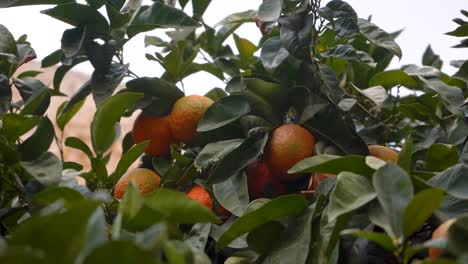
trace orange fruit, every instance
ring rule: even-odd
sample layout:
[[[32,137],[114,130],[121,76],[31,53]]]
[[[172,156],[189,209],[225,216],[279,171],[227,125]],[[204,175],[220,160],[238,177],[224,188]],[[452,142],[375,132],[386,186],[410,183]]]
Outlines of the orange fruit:
[[[159,189],[160,185],[160,176],[155,172],[151,170],[143,168],[137,168],[129,171],[120,178],[116,184],[114,190],[114,197],[117,199],[121,199],[125,193],[126,189],[130,182],[133,182],[141,194],[149,193]]]
[[[309,185],[308,187],[308,191],[316,191],[314,190],[318,187],[320,183],[328,178],[336,176],[335,174],[319,173],[315,173],[310,175]]]
[[[266,157],[266,161],[273,174],[285,181],[293,181],[303,176],[300,174],[288,174],[287,171],[298,162],[312,156],[316,141],[313,135],[307,129],[295,124],[287,124],[279,127],[274,130],[266,147],[265,155]]]
[[[264,197],[267,198],[272,198],[276,197],[285,193],[284,187],[277,178],[272,175],[266,163],[262,160],[257,160],[250,164],[246,167],[245,172],[247,177],[248,191],[250,200],[253,200]]]
[[[213,209],[213,202],[209,194],[202,186],[196,185],[195,185],[187,192],[187,196],[199,202],[205,206],[210,209]]]
[[[196,134],[196,130],[199,122],[202,117],[209,106],[213,104],[213,100],[207,97],[198,95],[189,95],[181,98],[177,100],[173,106],[172,111],[170,115],[169,122],[173,137],[176,141],[181,142],[187,143],[191,141]]]
[[[389,148],[385,146],[377,145],[369,145],[368,148],[371,156],[373,156],[387,162],[397,163],[398,157],[398,153],[392,149]]]
[[[156,156],[163,155],[169,153],[171,144],[172,144],[173,140],[169,123],[169,117],[157,117],[153,116],[143,113],[141,113],[137,118],[134,123],[133,127],[132,132],[133,141],[138,144],[146,140],[151,140],[145,151],[148,155],[152,156]]]
[[[432,239],[445,238],[448,236],[448,231],[450,227],[450,226],[457,220],[453,218],[446,221],[442,224],[434,231],[432,235]],[[443,250],[439,248],[429,248],[428,252],[429,254],[429,258],[434,260],[441,256],[443,254]]]

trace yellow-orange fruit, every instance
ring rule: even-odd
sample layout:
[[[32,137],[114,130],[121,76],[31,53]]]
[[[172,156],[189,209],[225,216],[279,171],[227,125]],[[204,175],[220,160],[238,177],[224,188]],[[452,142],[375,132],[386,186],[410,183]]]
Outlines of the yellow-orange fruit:
[[[398,153],[392,149],[389,148],[385,146],[377,145],[369,145],[368,147],[370,154],[370,155],[387,162],[397,163],[398,157]]]
[[[156,156],[163,155],[169,153],[171,144],[174,141],[172,135],[169,123],[169,117],[157,117],[151,116],[147,114],[141,113],[137,118],[134,123],[132,131],[132,136],[135,143],[140,143],[146,140],[151,140],[145,151],[148,155],[152,156]]]
[[[445,238],[448,236],[448,231],[450,227],[456,220],[457,219],[449,219],[442,224],[434,231],[432,235],[432,239]],[[443,250],[438,248],[429,248],[428,252],[429,254],[429,258],[434,260],[441,256],[443,254]]]
[[[123,196],[130,182],[132,181],[141,194],[146,194],[154,191],[160,188],[160,176],[155,172],[151,170],[143,168],[137,168],[127,172],[127,173],[122,176],[116,184],[114,188],[114,197],[117,199],[121,199]]]
[[[195,185],[187,192],[187,196],[199,202],[205,206],[210,209],[213,209],[213,202],[209,194],[202,186],[196,185]]]
[[[313,135],[307,129],[295,124],[287,124],[279,127],[274,130],[266,147],[265,155],[267,163],[272,173],[281,179],[281,180],[288,181],[296,180],[302,176],[301,174],[288,174],[287,171],[295,164],[302,160],[312,156],[316,141]]]
[[[199,122],[202,117],[209,106],[213,104],[213,100],[209,98],[204,96],[195,95],[191,95],[180,98],[176,101],[171,112],[169,120],[171,130],[173,136],[176,141],[181,142],[187,143],[191,141],[196,134],[196,130]]]

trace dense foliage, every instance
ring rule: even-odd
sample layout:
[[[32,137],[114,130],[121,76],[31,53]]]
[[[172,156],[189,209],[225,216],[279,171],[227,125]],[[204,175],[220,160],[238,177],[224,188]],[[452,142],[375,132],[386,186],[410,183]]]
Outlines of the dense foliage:
[[[17,68],[37,57],[25,35],[15,39],[4,25],[0,28],[0,263],[388,263],[409,263],[415,261],[446,263],[467,262],[468,250],[468,145],[468,62],[465,57],[450,64],[460,69],[452,76],[441,71],[443,61],[429,46],[423,55],[422,65],[404,65],[399,69],[387,70],[394,56],[401,58],[402,52],[395,40],[400,32],[387,33],[368,19],[359,18],[351,6],[342,0],[333,0],[322,6],[319,0],[265,0],[257,9],[233,14],[213,26],[203,22],[203,15],[212,0],[154,1],[149,7],[136,0],[87,0],[85,4],[69,0],[13,0],[0,3],[1,8],[25,5],[54,4],[42,13],[71,25],[61,36],[61,47],[42,60],[42,68],[57,65],[52,88],[35,79],[37,71],[17,72]],[[149,142],[134,144],[130,133],[124,136],[122,157],[114,171],[108,171],[109,149],[120,135],[119,121],[139,109],[152,116],[164,116],[170,113],[174,103],[183,96],[183,79],[200,71],[208,72],[226,83],[225,89],[215,88],[205,95],[214,101],[198,124],[196,138],[186,144],[173,144],[169,154],[155,157],[143,155]],[[286,194],[250,199],[245,168],[261,157],[273,129],[285,123],[296,123],[310,131],[317,141],[314,156],[301,161],[288,171],[307,175],[284,184]],[[159,78],[138,77],[124,61],[123,48],[132,37],[156,29],[164,29],[169,41],[147,34],[144,45],[157,47],[159,51],[146,57],[161,64],[165,71]],[[140,167],[152,169],[161,176],[161,188],[142,197],[131,183],[120,201],[112,197],[113,188],[132,163],[141,157]],[[88,96],[93,96],[97,109],[90,127],[91,147],[76,137],[63,138],[55,134],[54,123],[63,131]],[[76,65],[90,61],[95,71],[74,95],[64,95],[60,88],[64,75]],[[84,172],[81,164],[66,161],[48,151],[51,144],[65,145],[83,151],[92,163],[92,169]],[[369,144],[385,145],[399,150],[398,163],[386,162],[369,155]],[[214,200],[213,211],[184,195],[194,185],[203,186]],[[455,48],[468,48],[468,12],[462,11],[463,18],[453,19],[458,28],[447,34],[463,39]],[[236,29],[245,22],[258,27],[263,37],[256,44],[235,34]],[[60,108],[55,121],[49,119],[47,110],[52,96],[70,96]],[[450,218],[457,218],[445,237],[431,240],[432,230]],[[310,173],[337,174],[321,182],[313,192],[306,191]],[[427,248],[445,248],[444,260],[427,260]],[[18,90],[22,100],[12,102],[12,89]],[[131,78],[123,90],[115,91],[125,77]],[[85,178],[86,185],[77,184],[76,175]],[[190,2],[193,11],[191,15],[184,12]],[[236,47],[231,47],[226,40],[232,37]]]

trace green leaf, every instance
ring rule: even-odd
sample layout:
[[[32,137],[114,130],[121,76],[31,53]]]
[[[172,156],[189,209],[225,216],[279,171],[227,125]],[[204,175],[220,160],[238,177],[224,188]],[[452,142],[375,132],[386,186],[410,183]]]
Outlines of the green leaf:
[[[18,146],[18,150],[22,153],[22,159],[28,161],[33,160],[39,157],[43,153],[47,151],[51,145],[54,139],[55,134],[54,127],[51,121],[46,117],[42,117],[39,123],[35,132],[28,138]]]
[[[239,217],[243,215],[249,203],[247,180],[246,175],[242,173],[239,173],[223,182],[213,185],[213,192],[216,199],[223,207],[235,215]]]
[[[229,153],[240,145],[244,141],[241,139],[231,139],[233,140],[228,140],[209,143],[202,149],[195,159],[194,164],[197,168],[202,169],[208,169],[212,165],[218,162],[222,159]]]
[[[197,19],[201,19],[206,10],[211,2],[211,0],[192,0],[193,16]]]
[[[466,191],[468,188],[468,180],[466,176],[468,173],[468,167],[463,164],[458,164],[446,170],[431,178],[428,182],[431,186],[440,188],[446,191],[450,195],[463,200],[468,200],[468,194]]]
[[[373,224],[381,228],[389,235],[393,238],[395,238],[396,237],[391,227],[390,226],[389,219],[384,211],[384,210],[380,204],[379,201],[375,201],[370,204],[370,205],[368,209],[368,213],[369,219]]]
[[[213,170],[209,176],[207,182],[210,184],[219,183],[224,181],[230,177],[237,174],[247,166],[251,163],[262,153],[267,141],[268,137],[268,133],[265,131],[260,131],[253,134],[248,137],[236,148],[229,152],[217,165]]]
[[[186,224],[208,222],[216,223],[219,221],[213,212],[199,202],[188,197],[183,193],[166,189],[160,189],[144,197],[144,201],[145,205],[156,211],[161,213],[170,223],[182,223]]]
[[[78,54],[82,48],[84,39],[86,34],[86,29],[82,28],[71,28],[73,29],[68,29],[64,31],[62,36],[61,43],[61,49],[64,56],[69,58],[74,56]]]
[[[399,152],[397,164],[408,172],[412,171],[411,170],[412,163],[413,145],[413,140],[410,134],[406,139],[404,144],[400,152]]]
[[[35,160],[29,161],[23,161],[20,163],[22,168],[30,175],[38,181],[45,186],[50,186],[59,183],[62,176],[62,164],[59,158],[58,158],[53,154],[49,152],[46,152],[41,155]]]
[[[19,79],[27,77],[36,77],[38,75],[44,73],[40,71],[36,71],[32,70],[30,71],[25,71],[18,75],[18,77]]]
[[[465,215],[459,218],[449,227],[448,232],[448,242],[447,247],[449,251],[455,254],[459,255],[467,253],[468,247],[466,242],[466,238],[468,235],[468,216]]]
[[[90,254],[83,262],[85,264],[100,264],[106,262],[111,262],[115,264],[138,263],[143,263],[154,264],[158,263],[154,256],[150,253],[141,249],[131,242],[122,240],[120,241],[112,241],[105,244],[97,248],[93,251]]]
[[[267,253],[278,244],[281,238],[281,234],[284,232],[285,226],[277,221],[273,221],[266,223],[252,231],[247,235],[246,240],[249,246],[249,248],[260,254],[264,254]]]
[[[324,7],[319,10],[320,15],[324,18],[331,22],[335,31],[337,35],[343,38],[349,38],[354,36],[359,33],[358,20],[357,15],[353,8],[347,2],[339,0],[332,0]]]
[[[403,218],[403,233],[405,238],[409,237],[415,232],[423,225],[436,209],[438,209],[442,202],[444,198],[444,191],[438,189],[432,188],[434,189],[427,189],[415,195],[404,211]]]
[[[145,141],[135,145],[123,154],[118,163],[114,172],[110,177],[109,181],[114,185],[117,181],[128,169],[144,152],[146,148],[149,144],[151,142],[147,141]]]
[[[243,62],[247,63],[252,60],[253,55],[257,48],[253,43],[246,39],[242,38],[241,38],[236,34],[234,34],[234,38],[236,46],[239,52],[239,55],[242,63]]]
[[[331,222],[340,216],[353,211],[367,204],[375,198],[376,194],[371,185],[368,179],[362,176],[348,172],[343,172],[337,175],[337,181],[335,186],[330,195],[330,201],[327,213],[328,219]]]
[[[36,126],[40,122],[40,118],[37,116],[25,116],[17,114],[11,113],[7,113],[3,115],[2,122],[2,126],[4,134],[8,140],[12,142],[16,140],[21,136]]]
[[[10,54],[16,56],[18,56],[18,52],[15,39],[11,33],[4,25],[0,25],[0,37],[1,35],[0,42],[0,52],[3,53]],[[1,6],[4,3],[0,3],[0,8]]]
[[[34,202],[41,205],[46,206],[58,200],[63,200],[67,202],[75,202],[81,200],[85,198],[77,191],[73,189],[66,187],[52,187],[44,190],[34,195]]]
[[[261,56],[260,54],[261,61],[266,70],[272,72],[284,61],[289,57],[289,53],[286,49],[282,47],[280,37],[272,37],[267,40],[263,45],[261,51]]]
[[[289,225],[287,229],[283,232],[284,236],[282,236],[277,247],[268,254],[266,258],[267,263],[284,264],[306,263],[307,257],[309,253],[311,240],[313,210],[308,209],[301,215],[293,220],[294,222]],[[268,235],[265,240],[269,239]],[[270,241],[266,243],[271,243],[271,239]],[[295,256],[292,259],[291,256]]]
[[[374,24],[364,19],[359,18],[358,23],[360,32],[372,43],[378,46],[386,49],[401,59],[402,55],[401,49],[392,36]]]
[[[459,88],[455,86],[451,86],[446,84],[440,80],[435,79],[431,79],[427,80],[420,78],[425,84],[427,88],[433,90],[439,94],[445,107],[453,114],[459,114],[461,111],[461,107],[464,102],[464,98],[463,91]]]
[[[90,158],[91,158],[94,156],[90,148],[88,147],[86,143],[85,143],[80,139],[76,137],[67,137],[65,141],[65,146],[80,150]]]
[[[369,81],[369,86],[375,86],[380,85],[388,89],[398,85],[402,85],[408,88],[416,88],[418,84],[415,80],[402,70],[388,70],[390,71],[381,72],[374,75]]]
[[[63,213],[54,213],[41,217],[34,217],[20,225],[15,230],[9,241],[9,247],[22,246],[27,245],[29,249],[38,252],[42,252],[43,256],[42,260],[46,259],[45,262],[41,261],[40,263],[73,263],[87,241],[87,231],[89,224],[89,219],[96,210],[98,204],[91,202],[81,202]],[[54,227],[55,232],[51,232],[51,227]]]
[[[443,62],[440,58],[440,56],[434,53],[434,52],[431,47],[431,45],[428,45],[423,55],[422,64],[427,66],[431,66],[440,70],[442,68]]]
[[[109,29],[109,25],[106,19],[94,8],[90,6],[76,3],[66,3],[52,8],[41,11],[41,13],[48,15],[61,21],[76,27],[86,27],[87,32],[97,34],[103,34],[107,33]]]
[[[172,106],[176,100],[184,96],[184,94],[178,87],[173,84],[158,78],[152,78],[145,77],[141,78],[134,79],[126,83],[126,87],[127,87],[129,91],[143,93],[145,98],[141,100],[149,102],[149,106],[145,108],[145,111],[154,115],[159,116],[165,115],[171,112]]]
[[[377,197],[385,213],[389,219],[389,222],[393,232],[397,237],[401,237],[403,234],[403,215],[405,209],[413,198],[413,186],[410,178],[406,172],[395,164],[388,163],[375,172],[373,176],[373,185],[377,195]]]
[[[158,28],[195,28],[201,26],[198,22],[179,9],[169,6],[157,1],[150,7],[146,6],[142,7],[132,21],[131,25],[127,28],[127,32],[131,38],[132,37],[139,33],[152,30]]]
[[[75,0],[11,0],[13,1],[9,1],[0,3],[0,8],[5,8],[18,6],[33,5],[45,5],[58,4],[62,4],[72,2]]]
[[[219,88],[214,88],[212,89],[203,96],[205,96],[213,100],[214,101],[216,101],[222,98],[227,96],[227,94],[223,89]]]
[[[282,11],[283,1],[284,0],[267,0],[263,1],[259,8],[258,13],[258,19],[265,22],[277,21],[277,20],[280,16]]]
[[[394,248],[392,239],[387,235],[385,234],[373,232],[364,231],[356,229],[348,229],[343,231],[342,230],[341,235],[350,235],[359,237],[367,239],[383,247],[386,251],[391,252],[395,250]]]
[[[105,74],[98,73],[96,69],[93,74],[91,80],[92,92],[93,98],[96,104],[96,105],[100,105],[103,101],[112,95],[118,86],[126,75],[128,71],[129,64],[121,65],[123,64],[112,63]]]
[[[340,88],[338,79],[335,72],[329,67],[327,65],[319,63],[318,65],[319,67],[319,74],[323,82],[320,88],[322,92],[334,102],[337,103],[343,98],[345,94],[343,90]]]
[[[443,144],[434,144],[426,151],[426,166],[428,170],[435,171],[442,171],[451,167],[456,164],[457,164],[458,160],[458,149],[456,146]]]
[[[222,234],[218,241],[217,246],[218,249],[222,249],[228,245],[232,241],[264,224],[276,219],[286,216],[297,216],[303,212],[307,207],[307,201],[302,196],[296,195],[287,195],[279,197],[268,202],[259,208],[244,215],[238,219],[231,225],[227,231]]]
[[[243,116],[247,114],[251,111],[250,105],[242,95],[231,95],[222,98],[217,101],[210,106],[206,111],[204,115],[198,124],[197,131],[200,132],[204,132],[216,129],[226,125],[233,122]]]
[[[373,172],[374,171],[365,164],[365,157],[361,156],[346,156],[324,155],[318,155],[306,159],[299,162],[291,168],[289,169],[288,173],[292,174],[299,173],[322,173],[337,174],[346,171],[354,173],[361,175],[368,176],[372,175]]]
[[[117,94],[105,100],[97,109],[91,124],[91,138],[94,149],[96,153],[103,153],[108,150],[113,143],[116,135],[115,126],[118,121],[126,110],[132,106],[135,102],[144,95],[137,93],[120,93],[122,94]]]
[[[249,131],[256,128],[263,127],[271,129],[273,128],[272,124],[267,121],[264,119],[258,116],[251,115],[247,115],[242,117],[239,120],[245,135],[248,135]]]
[[[468,24],[466,24],[458,27],[453,31],[444,34],[457,37],[461,37],[468,36]]]
[[[441,76],[441,72],[437,69],[433,67],[429,66],[428,66],[408,65],[410,66],[405,67],[403,71],[412,77],[422,77],[427,78],[436,77],[440,78]]]
[[[232,14],[226,17],[222,20],[214,25],[216,26],[214,27],[225,25],[236,24],[240,24],[246,22],[253,22],[254,17],[258,15],[256,10],[247,10],[242,12]]]
[[[28,99],[23,108],[21,111],[22,116],[23,115],[43,115],[46,111],[49,106],[51,98],[51,94],[49,89],[45,86],[34,92],[34,94]]]
[[[85,101],[86,100],[83,100],[79,102],[70,107],[68,111],[64,112],[63,109],[69,104],[69,100],[64,102],[58,107],[56,115],[56,122],[58,127],[63,131],[65,127],[69,122],[77,113],[82,107],[84,105]]]
[[[348,44],[340,44],[336,46],[335,46],[330,49],[323,52],[320,54],[324,57],[329,57],[338,58],[346,60],[350,60],[365,64],[375,68],[376,64],[371,56],[367,53],[363,51],[355,50],[356,49],[352,46]]]
[[[41,68],[45,68],[50,67],[59,63],[61,59],[61,57],[63,53],[61,49],[59,49],[55,51],[43,58],[41,62]]]

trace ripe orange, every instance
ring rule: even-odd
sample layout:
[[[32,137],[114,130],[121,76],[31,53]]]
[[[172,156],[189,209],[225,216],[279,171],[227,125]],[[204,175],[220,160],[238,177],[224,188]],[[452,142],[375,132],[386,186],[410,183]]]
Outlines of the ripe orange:
[[[213,100],[207,97],[198,95],[191,95],[180,98],[176,101],[171,112],[169,120],[171,130],[173,136],[176,141],[186,143],[190,142],[196,133],[197,126],[200,120],[203,116],[208,107],[213,104]]]
[[[246,175],[247,179],[249,198],[253,200],[264,197],[267,198],[272,198],[276,197],[285,193],[284,186],[280,183],[278,179],[272,175],[269,169],[263,160],[257,160],[247,166],[245,170]]]
[[[297,174],[290,175],[287,172],[291,167],[300,161],[313,155],[313,153],[316,141],[313,135],[307,129],[295,124],[287,124],[279,127],[274,130],[266,147],[266,161],[273,174],[285,181],[291,181],[299,178],[303,175]]]
[[[117,200],[122,198],[129,183],[133,182],[141,194],[149,193],[159,189],[160,185],[160,176],[155,172],[151,170],[142,168],[137,168],[127,172],[127,173],[122,176],[116,184],[114,190],[114,196]]]
[[[432,235],[432,239],[445,238],[448,236],[448,231],[450,227],[456,220],[457,219],[449,219],[442,224],[434,231]],[[429,248],[429,258],[434,260],[441,256],[443,254],[443,250],[438,248]]]
[[[140,143],[146,140],[151,140],[145,151],[147,155],[153,156],[157,156],[169,153],[171,144],[172,144],[173,140],[169,123],[169,117],[159,117],[151,116],[142,112],[137,118],[134,123],[132,131],[132,136],[135,143]]]
[[[210,209],[213,209],[213,202],[209,194],[202,186],[196,185],[195,185],[187,192],[187,196],[199,202],[205,206]]]
[[[370,154],[371,155],[384,161],[388,162],[397,163],[398,157],[398,153],[392,149],[389,148],[385,146],[377,145],[369,145],[368,147]]]

